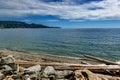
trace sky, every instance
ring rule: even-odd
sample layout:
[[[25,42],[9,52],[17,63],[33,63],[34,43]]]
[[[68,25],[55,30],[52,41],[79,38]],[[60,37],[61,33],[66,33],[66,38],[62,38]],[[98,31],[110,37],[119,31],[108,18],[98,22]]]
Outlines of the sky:
[[[120,28],[120,0],[0,0],[0,20],[13,21],[21,21],[29,23],[33,23],[46,25],[54,27],[71,28]]]

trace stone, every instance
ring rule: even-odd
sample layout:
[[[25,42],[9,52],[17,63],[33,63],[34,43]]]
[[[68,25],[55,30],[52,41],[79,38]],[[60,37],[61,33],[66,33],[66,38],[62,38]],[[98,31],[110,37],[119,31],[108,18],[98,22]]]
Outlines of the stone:
[[[31,80],[29,75],[24,75],[22,80]]]
[[[15,80],[11,77],[13,76],[7,76],[2,80]]]
[[[14,63],[9,63],[11,64],[7,64],[14,70],[12,71],[19,71],[19,65],[18,65]]]
[[[54,68],[52,66],[48,66],[44,69],[43,74],[43,75],[47,77],[51,75],[55,75],[55,71],[56,72]]]
[[[2,57],[0,63],[1,65],[12,64],[10,63],[15,63],[15,60],[12,55],[8,55],[7,57]]]
[[[71,80],[75,80],[75,73],[73,72],[71,73],[70,73],[64,76],[65,79]]]
[[[32,72],[40,72],[41,70],[41,66],[40,65],[37,65],[30,67],[26,69],[25,70],[25,71]]]
[[[64,78],[64,71],[56,71],[57,78]]]
[[[60,78],[58,79],[63,78],[67,75],[72,73],[73,71],[68,70],[64,70],[62,71],[56,71],[57,78]]]
[[[4,74],[0,73],[0,80],[1,80],[6,76]]]
[[[26,76],[29,75],[29,78],[27,79],[32,78],[37,78],[39,74],[39,73],[41,70],[41,66],[40,65],[36,65],[25,69],[24,72],[24,73]]]
[[[15,80],[21,80],[20,75],[16,74],[15,74],[11,77]]]
[[[4,66],[1,66],[1,70],[2,69],[6,71],[12,71],[13,70],[10,66],[6,65],[2,65]]]
[[[19,70],[20,72],[24,72],[24,70],[27,69],[21,66],[19,66]]]

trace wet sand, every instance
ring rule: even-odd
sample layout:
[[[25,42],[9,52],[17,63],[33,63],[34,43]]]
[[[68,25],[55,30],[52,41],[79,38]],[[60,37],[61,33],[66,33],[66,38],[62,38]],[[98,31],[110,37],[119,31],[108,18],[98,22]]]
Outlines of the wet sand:
[[[52,62],[65,63],[81,63],[81,59],[70,58],[68,57],[63,57],[59,56],[49,55],[41,53],[37,54],[39,53],[32,53],[20,51],[16,51],[4,49],[5,50],[0,50],[0,54],[1,56],[12,55],[14,56],[16,60],[21,61],[26,61],[39,62]]]

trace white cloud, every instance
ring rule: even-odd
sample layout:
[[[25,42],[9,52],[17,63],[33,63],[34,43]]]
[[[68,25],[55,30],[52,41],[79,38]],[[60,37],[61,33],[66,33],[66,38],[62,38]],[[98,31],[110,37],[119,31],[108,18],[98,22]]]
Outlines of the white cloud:
[[[58,22],[60,20],[54,20],[51,19],[47,20],[35,20],[38,22]],[[31,20],[31,22],[32,22],[32,21]]]
[[[71,22],[84,22],[86,20],[68,20]]]
[[[63,1],[65,2],[56,2],[46,3],[39,0],[0,0],[0,16],[6,16],[10,17],[8,16],[15,17],[22,17],[32,15],[50,15],[57,16],[63,19],[74,20],[78,19],[89,20],[102,20],[106,19],[104,20],[111,19],[118,19],[116,20],[120,19],[120,0],[105,0],[97,2],[94,2],[82,4],[77,5],[73,4],[70,4],[72,3],[75,3],[68,0]],[[70,3],[69,2],[70,2],[72,2]]]

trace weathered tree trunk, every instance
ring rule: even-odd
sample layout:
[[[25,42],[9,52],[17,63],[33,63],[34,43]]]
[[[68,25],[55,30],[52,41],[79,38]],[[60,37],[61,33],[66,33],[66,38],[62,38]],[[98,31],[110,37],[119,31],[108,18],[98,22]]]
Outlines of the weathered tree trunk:
[[[109,65],[120,65],[116,63],[111,61],[99,58],[93,56],[87,55],[83,55],[87,58],[88,58],[96,60],[100,62],[102,62]]]
[[[38,64],[42,66],[62,66],[73,67],[77,69],[77,68],[80,69],[98,69],[103,70],[101,69],[106,70],[104,69],[109,70],[120,70],[120,66],[118,65],[89,65],[77,64],[73,64],[69,63],[71,64],[67,63],[43,63],[39,62],[41,63],[35,62],[17,62],[15,63],[21,65],[19,66],[30,65],[28,66],[33,65],[34,65]]]

